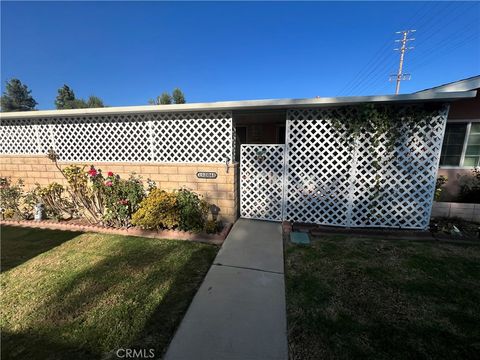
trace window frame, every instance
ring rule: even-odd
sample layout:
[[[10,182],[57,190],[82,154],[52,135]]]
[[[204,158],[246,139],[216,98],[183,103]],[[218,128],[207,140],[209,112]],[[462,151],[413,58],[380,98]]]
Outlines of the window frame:
[[[466,126],[465,134],[462,151],[460,159],[460,165],[456,166],[446,165],[440,165],[439,163],[439,168],[444,169],[474,169],[476,166],[464,166],[465,155],[471,130],[472,123],[480,123],[480,119],[455,119],[453,120],[447,120],[447,125],[450,123],[466,123],[467,127]],[[443,139],[442,141],[442,150],[443,148]],[[446,127],[445,128],[446,133]]]

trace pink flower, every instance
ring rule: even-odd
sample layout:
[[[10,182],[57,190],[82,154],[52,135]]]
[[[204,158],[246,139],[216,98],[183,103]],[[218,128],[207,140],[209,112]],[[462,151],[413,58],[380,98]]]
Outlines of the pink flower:
[[[112,181],[106,181],[105,184],[105,186],[112,187],[110,186],[114,186],[113,185]]]
[[[122,199],[117,202],[122,205],[127,205],[129,201],[127,200],[129,199]]]
[[[111,171],[110,171],[107,173],[108,177],[111,177],[115,174]]]

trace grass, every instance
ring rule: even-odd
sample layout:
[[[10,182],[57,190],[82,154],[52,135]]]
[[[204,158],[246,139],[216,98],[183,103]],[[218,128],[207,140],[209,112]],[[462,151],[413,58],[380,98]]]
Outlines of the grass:
[[[480,351],[480,246],[425,242],[389,241],[350,238],[337,236],[314,240],[311,247],[288,245],[286,251],[286,280],[290,359],[470,359],[477,358]]]
[[[87,233],[75,236],[70,233],[4,227],[2,231],[2,250],[11,269],[0,274],[2,290],[1,308],[2,344],[2,359],[85,359],[116,358],[115,350],[121,348],[144,349],[154,349],[156,358],[160,358],[215,256],[218,248],[210,245],[182,241],[162,240]],[[28,256],[23,254],[24,249],[30,252]]]

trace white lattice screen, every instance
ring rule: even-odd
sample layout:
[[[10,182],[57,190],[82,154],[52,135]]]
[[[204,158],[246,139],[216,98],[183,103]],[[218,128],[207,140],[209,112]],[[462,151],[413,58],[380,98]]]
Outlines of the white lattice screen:
[[[284,145],[253,145],[241,144],[241,161],[240,184],[241,201],[240,212],[242,217],[249,218],[266,220],[281,221],[283,217],[283,210],[284,168]]]
[[[289,110],[287,117],[286,218],[291,221],[354,227],[389,227],[417,229],[423,229],[428,226],[436,179],[436,174],[448,109],[444,107],[417,133],[404,129],[402,138],[396,146],[395,155],[390,158],[383,140],[376,150],[384,159],[388,159],[380,171],[380,190],[375,188],[377,173],[372,165],[373,159],[371,150],[372,142],[370,134],[363,134],[356,141],[354,146],[343,140],[343,135],[330,125],[333,118],[346,119],[354,114],[351,107],[344,108]]]
[[[193,163],[219,163],[234,159],[232,116],[230,112],[186,112],[182,113],[156,113],[79,116],[35,119],[2,119],[0,136],[1,152],[5,154],[46,154],[49,148],[55,149],[62,161],[137,162]]]

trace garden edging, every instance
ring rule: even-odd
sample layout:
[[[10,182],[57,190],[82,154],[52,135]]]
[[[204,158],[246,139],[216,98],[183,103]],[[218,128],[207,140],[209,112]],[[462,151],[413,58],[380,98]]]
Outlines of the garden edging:
[[[221,232],[217,234],[196,233],[183,231],[171,230],[161,230],[157,231],[151,230],[146,230],[135,227],[126,229],[116,228],[94,225],[78,224],[74,224],[49,220],[36,221],[32,220],[0,220],[0,225],[7,225],[23,227],[68,231],[91,232],[129,236],[163,239],[183,240],[207,243],[218,245],[222,244],[232,227],[232,223],[226,223]]]

